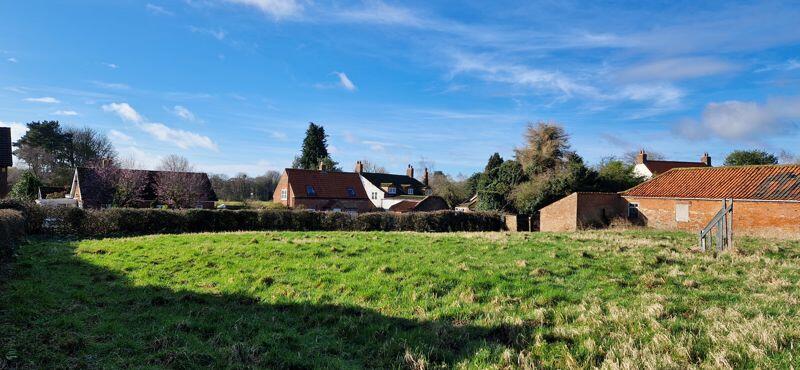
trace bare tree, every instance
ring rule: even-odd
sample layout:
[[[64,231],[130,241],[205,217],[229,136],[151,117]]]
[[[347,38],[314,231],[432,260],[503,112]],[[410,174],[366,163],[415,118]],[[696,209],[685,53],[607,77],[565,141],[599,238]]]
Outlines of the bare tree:
[[[174,154],[170,154],[162,159],[157,169],[160,171],[185,172],[193,172],[194,168],[186,158],[182,156]]]
[[[554,170],[561,165],[567,162],[567,158],[570,153],[569,135],[562,126],[556,123],[544,122],[539,122],[535,124],[529,123],[526,128],[524,135],[526,141],[524,146],[515,149],[516,159],[519,161],[526,173],[531,174],[536,174],[543,173]]]
[[[384,166],[381,166],[369,160],[365,159],[364,158],[361,162],[363,166],[363,170],[364,172],[373,173],[387,173],[387,172]]]
[[[158,172],[156,179],[156,193],[158,200],[162,203],[174,208],[192,208],[197,206],[198,202],[203,195],[203,185],[197,175],[192,173],[170,172]]]
[[[628,151],[623,154],[622,159],[625,163],[632,164],[636,164],[637,157],[639,154],[639,150],[632,151]],[[643,149],[647,154],[648,160],[664,160],[665,156],[660,152],[645,150],[647,149]]]

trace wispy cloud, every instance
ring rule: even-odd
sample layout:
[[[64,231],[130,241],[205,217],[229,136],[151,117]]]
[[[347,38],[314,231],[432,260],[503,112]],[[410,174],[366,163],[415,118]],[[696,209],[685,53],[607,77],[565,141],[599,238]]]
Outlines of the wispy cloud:
[[[761,137],[783,133],[797,128],[797,121],[800,117],[800,97],[772,99],[763,104],[751,101],[727,101],[719,103],[709,103],[705,108],[700,119],[686,119],[675,125],[674,129],[677,134],[689,138],[711,138],[715,137],[731,140],[750,140]]]
[[[223,0],[229,3],[250,6],[255,8],[277,19],[287,18],[297,16],[301,14],[303,10],[303,6],[298,2],[294,0]]]
[[[160,123],[148,121],[127,103],[113,103],[102,106],[103,110],[107,112],[112,112],[116,114],[125,121],[133,123],[140,129],[160,141],[170,143],[182,149],[189,149],[194,147],[208,149],[214,151],[218,151],[218,146],[213,140],[206,136],[184,130],[172,128]]]
[[[105,88],[103,89],[118,90],[126,90],[130,89],[130,86],[126,84],[122,83],[112,83],[100,81],[91,81],[92,84],[98,87]]]
[[[338,77],[340,86],[349,91],[355,91],[357,88],[344,72],[334,72]]]
[[[227,32],[222,29],[211,29],[193,26],[189,26],[189,31],[196,33],[208,35],[220,41],[224,40],[227,36]]]
[[[117,144],[133,144],[134,142],[133,138],[131,136],[124,133],[120,131],[112,129],[108,132],[109,137],[112,141],[113,142]]]
[[[49,97],[29,98],[24,99],[25,101],[32,102],[50,104],[56,104],[61,102],[57,99],[53,97]]]
[[[754,71],[758,73],[773,71],[791,71],[795,70],[800,69],[800,60],[796,59],[790,59],[783,63],[774,64],[766,65]]]
[[[172,16],[173,14],[172,12],[161,6],[149,3],[145,5],[145,9],[152,14],[157,15],[161,15]]]
[[[64,116],[77,116],[78,114],[76,111],[72,110],[58,110],[52,113],[55,115]]]
[[[8,58],[7,57],[7,61],[11,63],[18,63],[18,60],[16,58],[12,57]]]
[[[285,141],[288,139],[288,135],[286,133],[277,131],[272,131],[270,134],[271,137],[278,140]]]
[[[173,114],[186,121],[195,122],[196,118],[195,114],[185,107],[180,105],[175,105],[172,110]]]
[[[729,62],[713,58],[703,57],[696,57],[692,58],[675,58],[658,60],[636,65],[624,69],[618,74],[622,80],[633,81],[669,80],[669,81],[703,77],[725,73],[737,70],[739,67]]]

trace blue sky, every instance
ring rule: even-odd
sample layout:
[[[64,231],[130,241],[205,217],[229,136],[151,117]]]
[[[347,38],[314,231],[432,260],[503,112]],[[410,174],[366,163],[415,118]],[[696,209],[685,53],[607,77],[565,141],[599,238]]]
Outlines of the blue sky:
[[[55,118],[68,125],[92,127],[107,133],[122,156],[134,158],[142,167],[153,167],[163,155],[174,153],[186,156],[201,170],[232,175],[240,171],[254,175],[288,166],[297,153],[309,120],[325,126],[334,158],[349,170],[356,160],[366,158],[396,172],[424,158],[440,171],[468,174],[481,169],[493,151],[510,158],[527,122],[552,121],[563,124],[572,136],[573,148],[589,162],[645,147],[677,160],[696,160],[707,150],[717,162],[732,149],[753,148],[800,154],[800,34],[797,27],[800,5],[777,2],[624,2],[600,5],[596,2],[461,1],[455,2],[338,2],[293,0],[77,1],[61,2],[30,0],[0,2],[0,123],[20,135],[25,122]]]

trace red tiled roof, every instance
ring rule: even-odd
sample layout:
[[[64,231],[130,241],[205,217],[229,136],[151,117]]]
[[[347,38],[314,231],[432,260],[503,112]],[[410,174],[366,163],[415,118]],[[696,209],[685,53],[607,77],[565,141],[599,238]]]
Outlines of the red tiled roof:
[[[649,160],[643,163],[654,175],[661,174],[675,168],[703,167],[707,167],[706,163],[700,162],[693,162],[671,161],[653,161]]]
[[[307,197],[306,187],[311,184],[316,194],[313,198],[329,198],[368,199],[359,175],[352,172],[334,172],[313,170],[293,169],[286,168],[286,172],[289,184],[295,197],[300,198]],[[347,188],[352,188],[355,193],[355,197],[350,196],[348,192]]]
[[[745,166],[690,168],[673,169],[622,193],[626,196],[674,198],[691,198],[714,199],[728,198],[741,199],[800,201],[800,165],[768,165],[766,166]]]
[[[419,202],[417,201],[404,200],[404,201],[399,202],[391,206],[388,210],[394,212],[398,212],[403,213],[412,211],[417,206]]]

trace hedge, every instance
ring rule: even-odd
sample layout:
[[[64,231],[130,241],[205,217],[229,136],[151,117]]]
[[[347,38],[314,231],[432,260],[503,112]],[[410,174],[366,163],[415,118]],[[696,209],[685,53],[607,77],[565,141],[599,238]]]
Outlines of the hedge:
[[[4,261],[10,258],[13,254],[17,244],[25,235],[25,219],[22,212],[11,209],[0,209],[0,260]]]
[[[500,215],[495,213],[464,213],[452,211],[425,212],[398,214],[385,212],[367,213],[352,216],[346,213],[279,210],[172,210],[116,208],[99,210],[86,210],[75,208],[45,208],[44,232],[59,235],[98,236],[169,233],[261,230],[332,231],[411,231],[434,232],[477,231],[500,231],[504,225]]]

